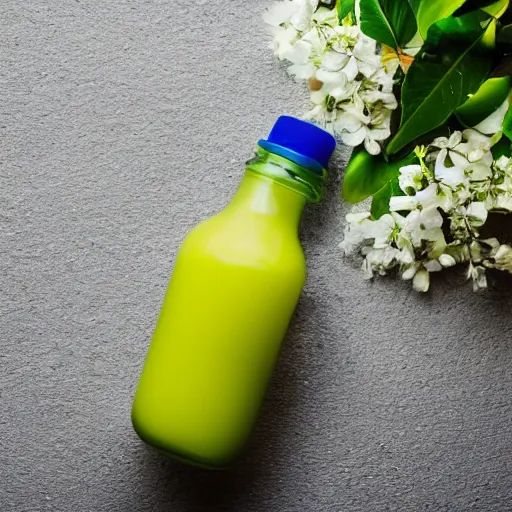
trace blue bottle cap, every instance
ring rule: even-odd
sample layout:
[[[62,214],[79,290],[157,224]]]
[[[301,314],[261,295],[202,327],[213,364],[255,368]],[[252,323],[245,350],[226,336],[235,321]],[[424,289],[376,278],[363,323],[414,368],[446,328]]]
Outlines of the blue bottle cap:
[[[268,151],[288,159],[310,170],[321,174],[327,167],[330,158],[336,146],[336,142],[334,138],[331,134],[311,123],[289,116],[280,116],[274,125],[269,135],[267,140],[262,139],[258,143],[259,146]]]

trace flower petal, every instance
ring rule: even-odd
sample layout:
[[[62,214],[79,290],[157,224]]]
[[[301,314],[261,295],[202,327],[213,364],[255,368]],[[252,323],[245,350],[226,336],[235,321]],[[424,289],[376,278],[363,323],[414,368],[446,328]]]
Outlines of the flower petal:
[[[342,141],[346,144],[353,147],[357,146],[362,143],[365,139],[367,130],[364,126],[352,133],[345,132],[341,134]]]
[[[369,154],[374,155],[374,156],[380,154],[381,150],[381,148],[379,144],[375,140],[368,136],[366,136],[364,140],[364,143],[365,147]]]
[[[441,215],[436,206],[430,206],[432,207],[425,208],[421,211],[420,216],[420,221],[422,226],[425,226],[422,228],[427,230],[441,227],[443,223],[443,219]]]
[[[300,79],[308,79],[314,75],[316,68],[312,63],[308,62],[307,64],[294,64],[288,67],[287,71],[290,75]]]
[[[277,2],[272,5],[263,15],[263,20],[268,24],[272,26],[278,26],[290,20],[297,10],[297,4],[293,2],[285,1],[287,2]]]
[[[442,270],[443,268],[441,264],[435,259],[431,260],[426,261],[424,264],[425,269],[429,272],[437,272]]]
[[[413,289],[419,292],[427,292],[429,288],[430,284],[430,276],[428,271],[424,269],[420,269],[415,275],[413,279],[413,284],[412,282]]]
[[[359,118],[351,114],[341,111],[338,116],[335,123],[335,130],[340,133],[344,131],[348,132],[353,133],[365,126],[364,125]]]
[[[331,50],[324,54],[322,58],[320,68],[324,69],[331,72],[338,72],[346,66],[350,59],[348,55]]]
[[[443,267],[447,268],[448,267],[454,266],[456,263],[456,261],[451,255],[447,254],[441,254],[439,257],[439,261]]]
[[[391,134],[391,133],[390,129],[386,127],[387,128],[374,128],[369,130],[369,136],[370,138],[375,140],[380,141],[387,139]]]
[[[438,180],[447,185],[455,188],[463,184],[467,181],[463,169],[455,166],[449,168],[445,166],[445,161],[447,154],[447,149],[442,149],[437,157],[435,165],[435,175]]]
[[[353,81],[354,81],[359,71],[358,70],[356,59],[352,56],[348,62],[345,66],[342,71],[346,76],[348,81],[352,82]]]
[[[470,217],[473,225],[477,227],[481,226],[487,221],[488,211],[483,202],[472,202],[466,209],[466,216]]]
[[[405,280],[412,280],[415,275],[418,269],[418,264],[416,264],[406,269],[402,274],[402,279]]]
[[[305,31],[309,29],[312,23],[312,17],[317,8],[318,4],[318,0],[302,0],[299,2],[295,2],[298,8],[291,18],[290,22],[296,29],[301,31]]]
[[[406,211],[410,210],[414,210],[418,205],[417,199],[413,196],[391,196],[389,206],[391,212],[401,211],[406,210]]]
[[[316,78],[321,81],[325,84],[329,84],[332,86],[337,86],[342,87],[347,84],[347,78],[343,73],[339,72],[334,72],[323,69],[318,69],[316,74]]]
[[[299,40],[284,52],[282,54],[283,58],[288,60],[294,64],[304,64],[308,63],[309,58],[311,54],[312,48],[310,44],[304,41]]]
[[[402,191],[406,193],[411,188],[417,191],[421,185],[421,181],[423,177],[422,166],[415,164],[401,167],[399,171],[400,172],[399,179],[399,185]]]

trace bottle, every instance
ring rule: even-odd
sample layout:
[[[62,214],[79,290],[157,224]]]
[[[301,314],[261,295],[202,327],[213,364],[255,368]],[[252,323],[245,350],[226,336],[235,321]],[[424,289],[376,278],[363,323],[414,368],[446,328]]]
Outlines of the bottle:
[[[223,468],[232,464],[246,443],[254,426],[289,323],[305,281],[305,260],[298,236],[298,226],[306,202],[317,202],[322,198],[327,164],[336,144],[330,134],[310,123],[286,116],[278,118],[267,140],[259,140],[255,157],[247,162],[246,172],[235,196],[223,211],[192,230],[181,246],[139,383],[132,410],[133,427],[141,439],[172,457],[206,468]]]

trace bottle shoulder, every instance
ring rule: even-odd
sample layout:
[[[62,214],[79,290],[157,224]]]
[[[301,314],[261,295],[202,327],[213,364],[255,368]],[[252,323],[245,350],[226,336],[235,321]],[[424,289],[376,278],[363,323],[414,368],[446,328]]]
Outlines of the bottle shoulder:
[[[181,255],[204,255],[242,265],[247,264],[252,265],[257,264],[265,266],[286,264],[300,270],[305,269],[305,256],[297,232],[278,219],[267,216],[247,213],[238,214],[225,210],[194,227],[186,238],[180,250]]]

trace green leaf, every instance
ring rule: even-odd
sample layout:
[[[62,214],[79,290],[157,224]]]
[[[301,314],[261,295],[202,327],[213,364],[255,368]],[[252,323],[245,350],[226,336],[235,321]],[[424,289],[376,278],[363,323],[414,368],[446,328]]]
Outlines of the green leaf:
[[[416,15],[418,11],[422,0],[408,0],[408,2],[415,15]]]
[[[509,140],[512,140],[512,108],[509,107],[509,108],[505,116],[503,124],[503,132]]]
[[[399,186],[398,177],[396,177],[390,181],[376,193],[374,194],[371,206],[371,217],[375,220],[390,212],[389,206],[390,198],[393,196],[401,196],[405,195]]]
[[[494,49],[496,46],[496,38],[497,20],[496,18],[492,18],[483,35],[481,41],[483,47],[490,49]]]
[[[344,19],[352,12],[353,12],[355,4],[355,0],[338,0],[337,5],[337,9],[338,17],[340,24],[341,24]]]
[[[428,44],[439,46],[442,44],[449,45],[448,41],[461,41],[470,44],[477,38],[482,35],[482,27],[485,22],[490,20],[489,15],[480,10],[477,10],[458,17],[450,16],[439,21],[430,27],[428,34]]]
[[[388,156],[394,154],[407,144],[423,134],[445,123],[455,109],[461,105],[469,95],[475,93],[488,75],[491,67],[491,59],[486,55],[478,54],[472,51],[479,42],[480,38],[468,47],[460,47],[455,43],[443,48],[441,52],[435,55],[429,53],[424,47],[411,66],[405,78],[402,90],[402,116],[399,130],[389,143],[387,149]]]
[[[404,0],[399,1],[395,0],[360,0],[360,22],[362,32],[381,43],[396,49],[404,47],[414,36],[417,30],[416,20],[412,9],[409,3]]]
[[[345,172],[342,192],[342,196],[347,202],[356,203],[362,201],[376,192],[380,189],[388,182],[397,176],[401,167],[417,162],[417,157],[412,153],[400,161],[392,162],[386,162],[382,155],[374,156],[370,155],[365,149],[357,148],[353,153]]]
[[[417,14],[418,26],[421,35],[426,41],[427,37],[428,29],[435,23],[442,19],[446,18],[451,15],[462,6],[465,0],[422,0]]]
[[[502,137],[496,144],[492,146],[491,150],[494,160],[498,160],[502,156],[510,157],[512,153],[511,141],[506,137]]]
[[[482,121],[499,108],[508,96],[510,91],[510,76],[498,78],[491,78],[484,82],[475,94],[454,111],[460,122],[467,127],[471,127],[475,126]]]
[[[497,0],[466,0],[464,4],[458,9],[453,14],[453,16],[460,16],[472,11],[474,11],[478,9],[482,9],[495,3]]]
[[[497,18],[501,17],[506,11],[508,7],[510,0],[498,0],[498,1],[488,6],[482,8],[482,10],[488,14]]]

